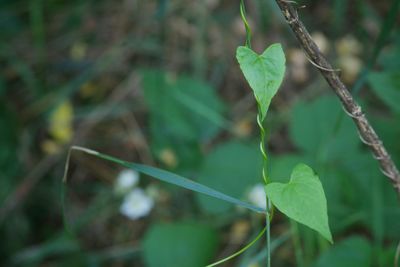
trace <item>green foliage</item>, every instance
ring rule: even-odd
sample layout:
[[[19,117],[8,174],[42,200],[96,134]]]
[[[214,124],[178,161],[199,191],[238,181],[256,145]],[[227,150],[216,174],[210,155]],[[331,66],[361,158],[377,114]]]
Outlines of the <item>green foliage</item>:
[[[142,81],[145,100],[150,113],[150,131],[153,150],[157,156],[164,149],[172,149],[181,161],[180,167],[185,167],[196,164],[199,160],[200,156],[200,142],[206,142],[215,137],[224,126],[224,120],[222,116],[224,106],[212,87],[206,83],[183,75],[176,77],[159,70],[144,70],[142,73]]]
[[[400,114],[396,116],[375,117],[371,118],[373,123],[376,127],[378,133],[382,138],[384,140],[388,150],[393,158],[394,162],[400,162],[400,142],[398,142],[398,136],[400,136],[400,124],[398,123],[400,120]]]
[[[329,250],[322,254],[317,261],[312,267],[335,267],[339,266],[344,267],[366,267],[371,266],[371,253],[372,251],[371,246],[367,240],[361,237],[354,236],[339,242]]]
[[[325,190],[328,204],[328,210],[331,226],[334,232],[347,216],[348,212],[354,213],[358,210],[349,209],[349,202],[358,201],[354,199],[348,199],[357,196],[349,190],[353,189],[351,175],[353,174],[343,166],[347,163],[354,165],[354,161],[361,153],[361,147],[354,124],[348,117],[341,116],[342,110],[339,101],[332,95],[321,96],[312,101],[300,101],[296,103],[292,110],[289,128],[291,139],[299,150],[297,157],[301,157],[303,162],[310,163],[318,173]]]
[[[301,101],[296,104],[291,112],[292,116],[290,126],[290,132],[291,138],[297,147],[301,149],[307,156],[311,156],[314,163],[320,164],[326,162],[334,160],[345,160],[351,158],[358,147],[360,143],[357,134],[355,126],[350,119],[346,117],[340,120],[340,115],[343,111],[338,100],[333,96],[322,96],[311,102]],[[345,153],[342,151],[348,151]]]
[[[2,114],[0,117],[0,148],[0,177],[4,177],[0,181],[0,202],[4,201],[5,197],[9,194],[10,190],[17,181],[14,177],[15,177],[19,170],[19,160],[17,156],[17,152],[15,149],[18,143],[17,137],[18,135],[18,128],[16,115],[9,109],[7,104],[0,97],[0,114]],[[7,177],[11,177],[14,179],[4,179]]]
[[[198,182],[220,191],[225,192],[233,197],[242,198],[247,188],[261,180],[260,167],[261,169],[261,157],[258,152],[255,144],[248,145],[234,141],[218,145],[206,158],[200,168]],[[215,213],[228,212],[232,207],[227,203],[221,202],[204,195],[196,195],[202,209],[208,212]]]
[[[218,238],[216,232],[212,229],[204,225],[196,223],[186,223],[162,224],[156,224],[152,226],[145,235],[143,243],[144,259],[147,267],[157,267],[161,266],[170,267],[182,267],[205,266],[212,258],[215,255],[218,244]]]
[[[296,155],[288,155],[272,158],[273,172],[275,167],[282,170],[282,166],[292,167],[296,157],[301,158],[314,166],[318,172],[328,201],[328,211],[331,227],[334,233],[342,231],[355,222],[361,223],[371,230],[375,237],[380,239],[384,236],[388,237],[398,236],[398,231],[394,230],[400,226],[398,202],[391,187],[380,172],[379,167],[368,151],[363,151],[356,130],[350,118],[344,117],[339,120],[342,110],[338,101],[332,96],[324,96],[310,102],[300,101],[293,107],[290,128],[290,135],[295,145],[300,149],[300,153]],[[396,160],[400,150],[397,140],[397,133],[400,133],[394,119],[381,120],[374,122],[378,131]],[[278,176],[272,176],[272,180],[281,181],[282,175]]]
[[[376,240],[382,240],[385,238],[400,238],[400,232],[397,230],[400,229],[400,210],[397,197],[393,192],[393,188],[385,179],[379,169],[378,163],[373,159],[369,153],[360,154],[350,162],[338,167],[350,174],[345,177],[349,182],[347,186],[343,185],[341,189],[348,196],[338,201],[343,207],[344,214],[348,217],[355,213],[362,214],[361,223],[369,230]]]
[[[265,118],[268,108],[273,97],[277,92],[283,80],[285,72],[285,56],[280,44],[272,44],[260,55],[259,55],[247,47],[238,47],[236,54],[240,67],[245,77],[253,91],[260,110],[262,120]]]
[[[331,242],[333,242],[329,227],[328,220],[326,199],[322,185],[318,177],[311,168],[304,164],[298,164],[294,169],[291,175],[290,181],[286,184],[280,183],[270,183],[266,185],[266,191],[267,195],[275,206],[282,212],[290,218],[304,224],[320,233],[324,237]]]
[[[304,224],[317,231],[329,241],[333,243],[328,221],[327,207],[325,194],[321,183],[311,168],[303,164],[299,164],[293,170],[290,181],[286,184],[280,183],[268,183],[265,188],[267,197],[282,212],[290,218]],[[259,113],[262,121],[258,121],[261,132],[261,151],[266,164],[267,156],[264,147],[264,129],[261,123],[265,117],[272,98],[276,93],[282,82],[285,71],[285,57],[282,48],[280,44],[273,44],[260,55],[258,55],[248,47],[239,47],[237,50],[237,59],[246,79],[254,92],[255,97],[259,107]],[[300,132],[299,144],[304,148],[314,150],[319,146],[322,139],[318,139],[318,136],[303,136],[302,130],[312,128],[314,121],[308,118],[305,125],[301,125],[301,127],[296,127]],[[321,129],[330,134],[331,127],[324,127],[333,123],[322,121]],[[264,177],[266,183],[269,181]],[[265,175],[265,168],[263,172]]]
[[[400,71],[395,71],[375,72],[368,74],[368,80],[371,87],[375,94],[388,106],[396,113],[400,113],[400,104],[399,106],[400,98]]]
[[[398,32],[396,41],[392,48],[384,51],[382,53],[378,59],[379,64],[387,71],[394,71],[399,70],[400,66],[400,32],[399,34]]]
[[[202,1],[195,10],[181,1],[136,1],[132,4],[121,5],[112,1],[42,1],[2,0],[0,6],[0,60],[1,64],[0,87],[0,266],[128,266],[146,264],[137,258],[143,251],[142,238],[156,221],[171,221],[167,226],[178,225],[173,234],[157,236],[159,244],[172,244],[183,225],[199,226],[192,223],[182,223],[179,219],[194,216],[201,221],[206,220],[225,236],[239,217],[252,225],[258,221],[248,213],[236,213],[231,203],[259,212],[264,211],[243,201],[248,186],[261,181],[261,158],[254,143],[254,132],[239,142],[231,142],[237,125],[254,115],[236,72],[237,66],[232,66],[232,45],[239,37],[235,20],[239,14],[235,4],[225,1]],[[292,169],[300,162],[304,162],[318,173],[327,198],[329,223],[336,242],[332,247],[306,226],[300,225],[300,239],[304,254],[305,266],[393,266],[393,258],[400,235],[400,211],[398,199],[370,153],[359,140],[353,123],[343,112],[339,101],[332,96],[320,96],[328,89],[325,82],[313,75],[302,83],[288,75],[288,89],[272,111],[267,112],[271,99],[258,104],[268,115],[267,132],[272,138],[266,173],[272,182],[286,183]],[[361,47],[350,57],[341,55],[333,45],[328,52],[329,61],[358,63],[365,60],[354,86],[363,88],[366,81],[371,91],[360,94],[353,92],[396,164],[400,162],[400,119],[399,104],[400,32],[396,25],[400,0],[393,0],[379,5],[369,1],[357,1],[333,0],[317,4],[332,18],[330,28],[321,35],[321,43],[335,43],[347,34],[361,42]],[[71,100],[74,107],[74,140],[130,160],[162,165],[194,180],[148,166],[136,165],[143,173],[139,187],[158,193],[153,215],[133,222],[118,214],[119,200],[114,199],[110,187],[117,173],[116,166],[86,158],[74,157],[67,198],[68,221],[78,235],[72,239],[63,236],[59,203],[59,173],[64,163],[64,148],[52,149],[52,140],[47,128],[47,115],[65,99]],[[248,32],[256,20],[257,26],[254,32],[266,34],[266,39],[256,39],[253,46],[258,48],[263,40],[280,39],[290,51],[297,46],[281,33],[286,24],[281,12],[274,1],[255,1],[249,11],[256,16],[247,22]],[[278,247],[287,252],[274,254],[273,266],[288,266],[293,253],[288,230],[279,222],[272,222],[271,251]],[[257,78],[251,82],[259,85],[270,76],[258,70],[269,62],[264,57],[244,48],[238,48],[255,59],[255,64],[248,62],[244,68]],[[253,264],[265,265],[266,249],[255,245],[234,264],[248,267]],[[323,19],[313,16],[314,8],[303,10],[302,21],[317,29]],[[164,187],[160,180],[209,195],[189,194],[171,190],[175,186]],[[300,70],[310,74],[311,69],[298,63],[294,52],[290,57],[293,70]],[[200,238],[196,241],[184,241],[187,251],[202,250]],[[267,92],[254,93],[258,99],[272,97],[275,92],[267,88]],[[203,263],[210,263],[223,247],[231,245],[230,239]],[[164,155],[171,156],[177,164],[167,164]],[[312,7],[315,1],[305,0],[301,3]],[[355,20],[346,19],[346,14],[356,14]],[[369,238],[348,237],[356,233]],[[146,176],[157,176],[158,180],[148,180]],[[134,90],[140,77],[139,93]],[[156,258],[160,255],[158,249],[151,255]],[[145,65],[154,69],[141,71]],[[131,114],[136,118],[137,124],[131,121]],[[245,35],[250,46],[250,34]],[[192,266],[199,266],[193,259]]]

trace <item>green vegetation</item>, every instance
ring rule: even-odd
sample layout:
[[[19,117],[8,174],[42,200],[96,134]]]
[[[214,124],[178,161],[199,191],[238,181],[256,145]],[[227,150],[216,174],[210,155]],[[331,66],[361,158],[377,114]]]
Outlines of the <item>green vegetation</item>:
[[[247,14],[237,1],[152,1],[69,1],[63,3],[51,0],[13,1],[0,1],[0,205],[0,266],[141,266],[202,267],[226,259],[222,266],[265,266],[269,257],[272,266],[328,267],[332,266],[379,267],[393,266],[400,235],[400,206],[395,191],[379,169],[378,164],[360,140],[356,128],[315,68],[303,54],[274,1],[245,1]],[[313,38],[346,83],[376,129],[396,164],[400,166],[400,135],[399,32],[398,21],[400,1],[305,1],[299,2],[298,15],[312,33]],[[69,159],[68,182],[62,183],[66,157],[71,146],[77,146]],[[126,186],[126,192],[117,193],[116,185]],[[130,201],[133,210],[121,209]],[[138,172],[124,173],[128,169]]]

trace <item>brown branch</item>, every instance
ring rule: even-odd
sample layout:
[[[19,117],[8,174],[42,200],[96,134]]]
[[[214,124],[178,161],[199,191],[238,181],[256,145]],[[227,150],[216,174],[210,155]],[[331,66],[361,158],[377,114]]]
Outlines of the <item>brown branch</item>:
[[[291,1],[277,0],[276,1],[284,16],[300,44],[310,59],[319,70],[340,100],[346,113],[352,118],[358,129],[361,141],[367,145],[371,151],[374,157],[379,163],[382,173],[390,179],[390,180],[400,197],[400,173],[395,165],[380,139],[362,111],[361,107],[356,103],[351,94],[342,81],[341,81],[336,72],[322,54],[302,22],[299,19],[297,10],[291,6]]]

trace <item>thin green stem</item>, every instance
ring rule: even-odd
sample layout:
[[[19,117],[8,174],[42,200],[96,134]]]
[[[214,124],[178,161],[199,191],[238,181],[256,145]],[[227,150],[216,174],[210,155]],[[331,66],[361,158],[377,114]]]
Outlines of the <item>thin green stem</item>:
[[[267,167],[268,158],[267,153],[265,149],[265,130],[262,124],[261,113],[259,113],[257,117],[257,123],[259,127],[260,131],[260,150],[262,155],[263,161],[262,172],[262,176],[265,184],[268,184]]]
[[[262,124],[263,119],[262,118],[262,114],[259,106],[259,110],[257,118],[257,123],[259,127],[260,131],[260,149],[262,156],[263,160],[262,167],[262,175],[265,185],[267,185],[269,180],[268,178],[267,171],[268,156],[265,147],[265,130]],[[272,218],[271,213],[271,205],[270,201],[266,195],[266,247],[267,255],[266,253],[267,263],[267,267],[271,266],[270,231],[270,222]],[[245,27],[246,33],[246,47],[251,48],[251,30],[248,22],[246,18],[246,12],[244,2],[244,0],[241,0],[240,5],[240,11],[241,17]]]
[[[262,175],[265,185],[267,185],[269,181],[267,173],[267,167],[268,159],[267,152],[265,148],[265,139],[266,133],[265,135],[265,130],[262,123],[261,112],[259,112],[257,118],[257,123],[259,127],[260,131],[260,149],[262,156],[263,160],[262,169]],[[267,261],[267,267],[271,267],[271,261],[270,244],[271,242],[270,237],[271,205],[270,201],[266,195],[266,229],[267,227],[266,235],[266,239]]]
[[[240,11],[241,17],[245,27],[246,33],[246,43],[245,45],[249,48],[251,48],[251,30],[248,22],[246,18],[246,12],[244,2],[245,1],[241,0],[240,5]]]
[[[211,267],[216,266],[233,258],[241,254],[249,248],[259,240],[264,234],[267,228],[265,226],[262,231],[258,234],[256,238],[240,250],[233,254],[227,257],[216,262],[206,266],[207,267]]]

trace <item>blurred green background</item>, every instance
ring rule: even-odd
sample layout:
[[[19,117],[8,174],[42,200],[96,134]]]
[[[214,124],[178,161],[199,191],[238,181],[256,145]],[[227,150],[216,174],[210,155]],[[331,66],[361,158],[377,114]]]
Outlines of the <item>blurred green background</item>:
[[[112,1],[0,0],[0,266],[102,266],[199,267],[231,254],[249,242],[263,227],[263,217],[236,208],[231,205],[141,176],[138,186],[154,203],[150,212],[137,219],[131,219],[120,212],[121,198],[115,195],[114,185],[122,168],[78,152],[72,155],[65,195],[65,213],[62,207],[62,179],[68,148],[71,144],[85,146],[127,160],[160,167],[186,176],[230,195],[249,201],[251,188],[261,181],[255,102],[235,60],[235,48],[244,43],[245,34],[239,13],[239,1],[215,0],[126,0]],[[249,21],[253,31],[252,47],[259,52],[274,42],[282,42],[287,58],[287,71],[284,83],[272,104],[266,124],[270,157],[270,175],[273,181],[287,181],[293,166],[301,161],[311,165],[319,174],[327,196],[330,222],[335,244],[329,245],[313,231],[299,227],[305,266],[337,267],[393,266],[395,252],[400,236],[400,207],[395,192],[364,145],[359,141],[356,129],[325,82],[303,54],[273,0],[247,0],[246,4]],[[399,1],[328,0],[300,2],[299,15],[324,53],[335,67],[341,68],[341,76],[365,111],[396,163],[400,166],[400,54]],[[296,266],[290,223],[278,212],[272,224],[273,266]],[[265,266],[264,240],[224,266]],[[63,215],[69,227],[65,229]]]

